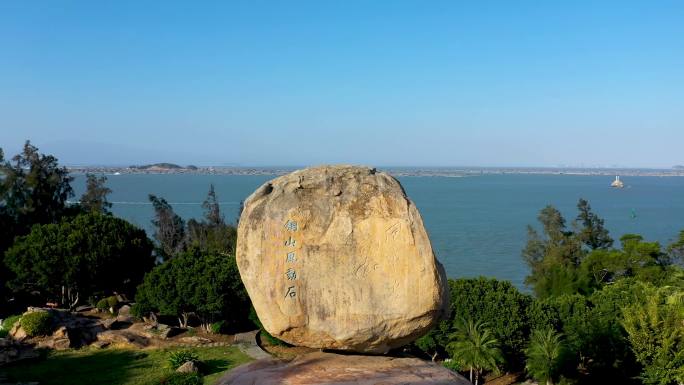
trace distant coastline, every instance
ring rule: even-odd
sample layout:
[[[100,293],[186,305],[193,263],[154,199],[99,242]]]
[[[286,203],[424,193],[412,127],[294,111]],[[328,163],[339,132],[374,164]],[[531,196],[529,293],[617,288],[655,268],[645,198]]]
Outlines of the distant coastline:
[[[557,175],[612,176],[616,175],[625,176],[680,177],[684,176],[684,167],[675,167],[671,169],[604,168],[590,168],[512,167],[379,167],[378,169],[397,177],[413,176],[418,177],[463,177],[487,175],[522,174]],[[73,166],[68,168],[71,173],[78,174],[92,173],[113,175],[126,174],[198,174],[221,175],[283,175],[302,167],[268,167],[184,166],[168,163],[159,163],[150,165],[121,167],[113,166]]]

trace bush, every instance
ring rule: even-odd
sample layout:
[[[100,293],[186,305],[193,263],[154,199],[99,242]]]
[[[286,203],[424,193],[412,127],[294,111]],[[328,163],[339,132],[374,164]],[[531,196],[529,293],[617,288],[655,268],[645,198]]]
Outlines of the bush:
[[[181,350],[173,352],[169,355],[168,361],[172,369],[176,369],[182,365],[187,362],[193,362],[199,365],[200,361],[199,356],[195,353],[191,351],[185,350]]]
[[[202,377],[197,373],[180,373],[176,372],[167,376],[166,376],[160,381],[160,385],[202,385],[203,383]]]
[[[10,330],[11,330],[15,323],[21,319],[21,315],[15,315],[7,317],[4,321],[3,319],[0,329],[0,338],[2,338],[6,337]]]
[[[450,323],[455,327],[458,319],[470,319],[487,321],[491,330],[498,341],[506,362],[505,368],[511,370],[518,370],[522,368],[524,360],[523,350],[526,346],[529,333],[528,317],[528,308],[533,302],[533,298],[529,295],[522,293],[508,281],[501,281],[482,277],[467,279],[449,279],[451,311]],[[502,316],[502,309],[505,309],[505,316]]]
[[[149,310],[145,308],[145,307],[138,303],[134,303],[131,307],[130,314],[134,317],[140,319],[144,317],[149,315]]]
[[[226,323],[224,320],[220,320],[222,321],[219,321],[212,323],[210,328],[212,333],[215,334],[221,334],[224,329]]]
[[[42,335],[49,335],[52,331],[53,321],[51,313],[40,311],[38,312],[33,312],[23,315],[19,321],[22,328],[27,335],[32,337]]]
[[[96,308],[103,311],[108,311],[109,309],[107,298],[102,298],[104,299],[99,300],[96,305]]]
[[[201,323],[206,324],[215,319],[226,320],[226,327],[237,330],[248,323],[248,315],[250,302],[241,280],[234,256],[223,254],[207,254],[196,248],[177,255],[151,270],[145,277],[143,283],[138,288],[135,298],[140,307],[148,312],[152,311],[160,315],[178,317],[182,327],[187,327],[188,315],[192,313],[199,317]]]
[[[100,299],[97,303],[95,307],[99,310],[104,311],[110,311],[115,308],[119,304],[118,300],[116,296],[111,296]]]
[[[114,308],[117,306],[118,302],[118,300],[116,296],[111,296],[106,298],[109,308]]]

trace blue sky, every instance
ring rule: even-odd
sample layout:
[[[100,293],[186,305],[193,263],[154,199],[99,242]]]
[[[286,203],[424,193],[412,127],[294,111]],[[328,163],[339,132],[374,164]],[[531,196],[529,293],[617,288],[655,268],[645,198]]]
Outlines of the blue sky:
[[[325,163],[357,163],[382,166],[553,166],[558,165],[667,167],[684,162],[684,2],[678,1],[315,1],[174,2],[130,1],[0,1],[0,145],[9,154],[16,153],[26,138],[69,164],[125,164],[164,161],[210,165],[303,165]]]

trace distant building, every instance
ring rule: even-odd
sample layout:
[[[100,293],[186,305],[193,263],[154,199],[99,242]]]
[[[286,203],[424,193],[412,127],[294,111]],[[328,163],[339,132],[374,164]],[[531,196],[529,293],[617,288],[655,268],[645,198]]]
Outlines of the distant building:
[[[616,188],[622,188],[624,187],[624,183],[621,181],[619,176],[616,176],[614,181],[611,183],[611,187]]]

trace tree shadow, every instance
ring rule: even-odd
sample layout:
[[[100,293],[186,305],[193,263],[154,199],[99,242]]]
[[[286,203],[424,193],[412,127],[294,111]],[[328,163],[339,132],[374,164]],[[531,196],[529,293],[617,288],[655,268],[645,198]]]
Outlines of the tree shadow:
[[[42,385],[86,385],[103,384],[120,385],[125,384],[134,371],[154,367],[155,363],[150,360],[145,360],[147,354],[143,352],[116,350],[105,350],[84,354],[76,351],[57,355],[50,355],[48,359],[23,361],[8,365],[2,368],[10,382],[23,382],[36,381]]]
[[[210,375],[216,373],[223,372],[231,368],[232,362],[228,359],[211,359],[207,360],[202,360],[202,373],[206,375]]]

